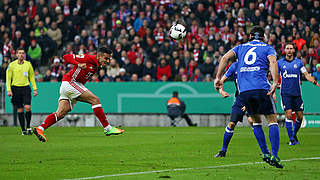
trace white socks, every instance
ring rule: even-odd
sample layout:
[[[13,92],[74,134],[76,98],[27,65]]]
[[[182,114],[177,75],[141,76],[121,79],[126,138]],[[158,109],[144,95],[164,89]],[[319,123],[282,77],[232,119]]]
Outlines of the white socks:
[[[109,125],[104,128],[106,131],[109,131],[112,127],[113,126]]]
[[[42,130],[43,132],[44,130],[44,128],[42,126],[38,126],[38,128]]]

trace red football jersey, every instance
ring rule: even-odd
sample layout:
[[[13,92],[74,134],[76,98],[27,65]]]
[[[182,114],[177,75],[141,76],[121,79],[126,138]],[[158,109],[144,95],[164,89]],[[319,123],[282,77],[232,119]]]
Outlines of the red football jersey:
[[[91,55],[85,54],[80,55],[68,54],[63,56],[63,59],[66,63],[75,65],[72,70],[65,74],[62,80],[62,81],[75,82],[79,82],[83,84],[85,84],[90,78],[93,74],[95,74],[98,68],[99,64],[97,61],[96,55]],[[84,69],[82,69],[76,65],[80,63],[86,63],[86,68]]]

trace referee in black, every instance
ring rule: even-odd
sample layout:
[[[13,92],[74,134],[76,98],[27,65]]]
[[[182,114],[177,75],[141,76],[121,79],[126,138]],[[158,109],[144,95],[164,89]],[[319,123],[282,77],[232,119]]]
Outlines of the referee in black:
[[[17,107],[18,113],[18,117],[22,131],[22,135],[33,135],[30,127],[31,119],[31,89],[29,85],[30,81],[32,86],[33,92],[33,96],[37,96],[37,89],[35,81],[34,71],[31,63],[25,60],[24,61],[25,54],[25,50],[22,48],[17,48],[16,53],[18,59],[10,63],[7,69],[6,74],[6,80],[7,92],[8,96],[12,96],[12,101],[13,105]],[[27,123],[25,128],[25,119]],[[25,114],[24,112],[25,109]]]

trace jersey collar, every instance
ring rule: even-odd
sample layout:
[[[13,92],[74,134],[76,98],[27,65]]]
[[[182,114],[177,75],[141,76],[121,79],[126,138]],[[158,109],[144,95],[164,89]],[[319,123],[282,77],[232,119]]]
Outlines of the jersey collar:
[[[295,59],[294,57],[291,61],[285,58],[284,57],[285,61],[289,62],[293,62]]]

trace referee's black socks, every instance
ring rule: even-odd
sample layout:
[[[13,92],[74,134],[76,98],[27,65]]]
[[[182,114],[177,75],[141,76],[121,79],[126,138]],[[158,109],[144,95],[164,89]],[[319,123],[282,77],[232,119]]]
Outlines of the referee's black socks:
[[[18,112],[18,117],[22,131],[26,131],[25,127],[25,123],[24,112]]]
[[[25,116],[27,124],[27,129],[30,128],[31,118],[31,111],[26,111],[25,114]]]

